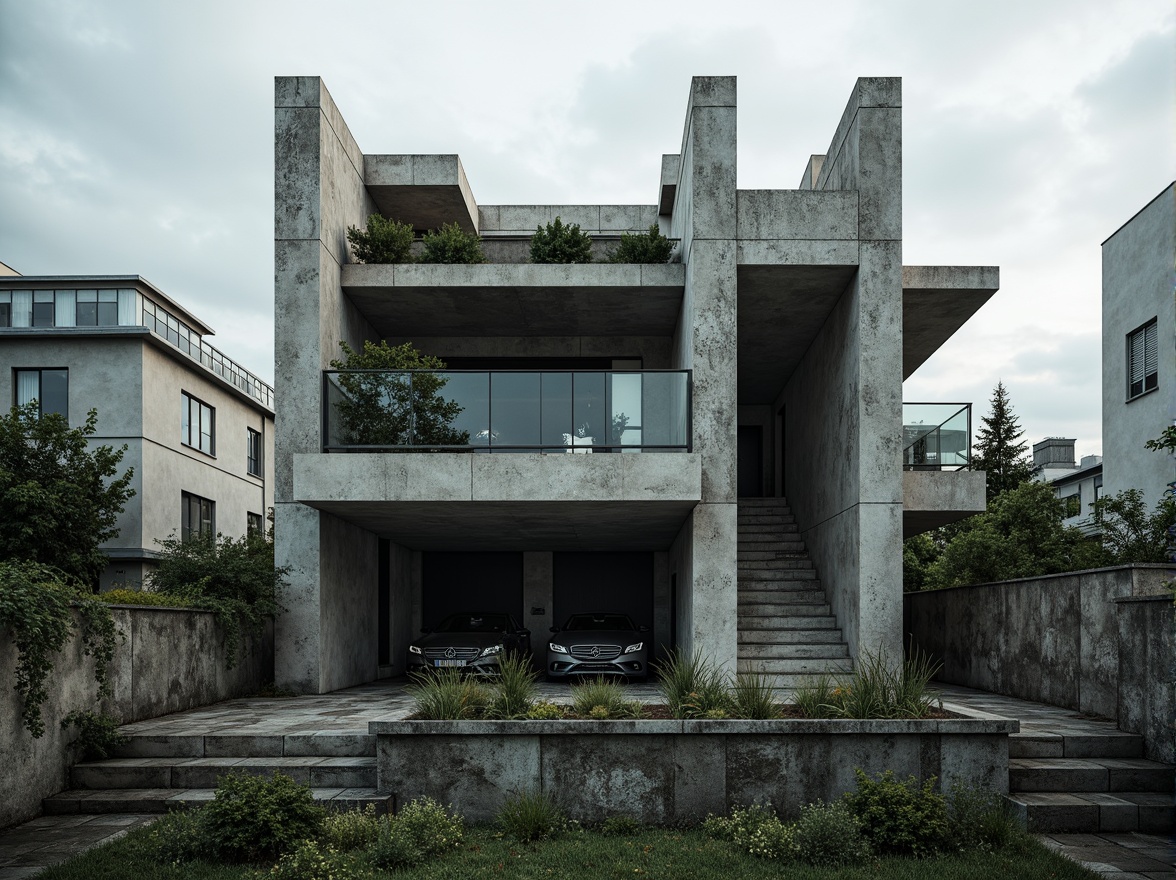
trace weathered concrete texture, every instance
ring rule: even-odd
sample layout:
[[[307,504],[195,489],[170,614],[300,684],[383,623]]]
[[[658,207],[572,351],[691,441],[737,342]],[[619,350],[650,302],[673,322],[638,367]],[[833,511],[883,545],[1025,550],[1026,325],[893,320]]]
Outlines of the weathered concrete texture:
[[[406,651],[409,643],[420,627],[420,616],[417,604],[420,590],[419,571],[419,553],[392,541],[389,546],[389,569],[390,587],[389,628],[391,640],[389,651],[391,674],[396,675],[404,672]]]
[[[363,157],[364,184],[381,213],[386,217],[411,224],[417,230],[438,229],[444,224],[457,222],[463,230],[477,234],[479,230],[479,211],[459,156],[451,155],[368,155]]]
[[[727,673],[733,675],[737,667],[738,591],[737,566],[738,511],[736,503],[706,503],[694,508],[687,525],[691,532],[692,558],[689,583],[691,591],[684,595],[679,587],[679,603],[686,601],[689,605],[689,629],[679,625],[679,639],[685,633],[690,633],[689,644],[682,644],[683,650],[699,652]]]
[[[650,225],[658,223],[658,208],[654,205],[506,205],[502,206],[480,206],[480,230],[485,233],[532,235],[538,227],[551,223],[558,217],[564,225],[578,224],[582,232],[594,235],[615,235],[622,232],[646,232]]]
[[[0,755],[4,755],[0,804],[0,828],[41,814],[41,799],[67,788],[68,767],[76,756],[70,746],[77,738],[77,730],[62,731],[60,721],[73,710],[103,711],[123,724],[253,693],[273,678],[274,637],[272,624],[267,624],[258,636],[243,631],[233,670],[227,670],[225,635],[211,612],[161,608],[135,608],[123,606],[111,608],[117,628],[126,638],[117,644],[110,670],[111,695],[98,702],[93,658],[84,655],[81,638],[72,638],[55,660],[49,680],[49,699],[41,707],[46,733],[36,740],[21,726],[21,702],[14,688],[7,686],[0,692]],[[17,653],[10,633],[0,632],[0,681],[14,682]]]
[[[677,154],[663,154],[661,165],[660,184],[658,194],[658,211],[659,215],[667,216],[672,214],[674,201],[681,170],[681,157]]]
[[[374,534],[330,515],[320,514],[319,532],[320,626],[319,647],[321,662],[317,691],[325,692],[373,680],[378,676],[378,621],[374,612],[378,605],[378,539]]]
[[[1168,596],[1122,597],[1114,601],[1118,628],[1118,720],[1123,729],[1140,733],[1145,739],[1145,757],[1171,764],[1176,762],[1176,634],[1176,618],[1173,605]]]
[[[1151,719],[1160,709],[1140,707],[1139,715],[1126,718],[1119,716],[1123,702],[1121,672],[1125,664],[1163,648],[1163,634],[1149,629],[1130,631],[1130,622],[1117,620],[1117,607],[1129,616],[1138,611],[1133,604],[1115,605],[1116,598],[1161,593],[1166,567],[1135,565],[941,590],[906,594],[903,629],[914,645],[942,664],[939,680],[1119,719],[1122,729],[1155,737],[1157,728]],[[1132,664],[1137,689],[1144,675],[1160,692],[1149,698],[1153,707],[1162,707],[1163,672],[1152,667]],[[1149,748],[1161,748],[1153,739]]]
[[[1008,734],[1018,727],[1014,720],[961,720],[948,722],[814,721],[470,722],[372,722],[369,730],[377,735],[378,787],[395,792],[401,802],[424,795],[461,805],[467,820],[491,820],[507,797],[518,791],[543,791],[556,797],[573,818],[596,822],[610,815],[625,814],[651,824],[695,820],[745,804],[770,802],[787,818],[795,818],[801,806],[819,799],[828,802],[855,788],[853,769],[857,766],[872,774],[891,768],[899,775],[937,776],[944,791],[955,783],[1007,790]]]
[[[798,190],[739,190],[737,194],[737,231],[741,244],[749,240],[856,240],[858,236],[858,193],[854,191],[839,191],[817,192]]]
[[[994,266],[904,266],[902,270],[903,302],[903,379],[907,378],[933,355],[999,289],[999,268]]]
[[[973,514],[980,513],[986,509],[986,474],[980,471],[911,471],[902,473],[903,499],[903,540]]]
[[[554,619],[554,587],[553,554],[549,552],[523,552],[523,626],[532,631],[532,656],[537,669],[544,669],[546,665],[546,649],[550,627],[557,624]],[[542,614],[535,614],[534,609],[543,608]]]

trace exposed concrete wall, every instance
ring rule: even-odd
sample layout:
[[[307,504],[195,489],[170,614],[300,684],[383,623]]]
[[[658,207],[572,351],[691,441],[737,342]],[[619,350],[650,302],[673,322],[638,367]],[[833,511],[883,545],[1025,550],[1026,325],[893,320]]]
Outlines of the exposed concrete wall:
[[[1176,251],[1176,184],[1170,185],[1102,245],[1102,425],[1104,494],[1111,495],[1130,488],[1142,489],[1149,510],[1161,499],[1167,483],[1176,478],[1176,467],[1171,456],[1145,449],[1143,445],[1176,420],[1176,360],[1173,356],[1173,338],[1176,331],[1176,307],[1172,287],[1173,255]],[[1128,401],[1127,335],[1152,319],[1157,318],[1158,388]]]
[[[546,646],[549,640],[550,626],[557,625],[554,619],[554,560],[552,552],[523,552],[523,627],[531,631],[532,655],[536,668],[542,670],[546,668]],[[544,609],[543,615],[531,615],[531,608],[540,607]]]
[[[341,266],[349,259],[345,234],[348,225],[362,226],[375,206],[364,185],[363,156],[319,77],[276,77],[275,90],[275,394],[282,402],[276,425],[276,552],[278,564],[291,566],[294,585],[287,611],[277,619],[277,679],[283,686],[314,693],[375,678],[376,657],[373,637],[370,661],[356,655],[357,644],[339,635],[353,623],[374,620],[375,578],[370,586],[329,579],[329,572],[340,577],[375,571],[374,536],[357,529],[332,531],[336,540],[356,541],[355,545],[332,544],[330,560],[320,557],[328,535],[316,512],[292,502],[292,454],[321,449],[321,373],[338,354],[341,339],[358,348],[372,333],[364,320],[347,302],[340,288]],[[346,559],[358,560],[359,571],[350,571]],[[357,621],[344,621],[344,614],[358,613]],[[358,605],[370,594],[371,606]]]
[[[319,574],[321,585],[319,615],[320,692],[329,691],[378,678],[378,621],[375,612],[378,606],[378,540],[375,535],[328,514],[319,514]]]
[[[1163,648],[1163,634],[1150,628],[1131,633],[1131,616],[1140,610],[1133,604],[1116,605],[1116,599],[1161,594],[1168,569],[1162,565],[1133,565],[964,587],[905,594],[904,630],[913,644],[942,664],[939,680],[1118,719],[1122,728],[1151,737],[1161,696],[1151,696],[1149,709],[1139,697],[1139,715],[1121,716],[1123,693],[1120,676],[1126,659],[1129,666]],[[1136,687],[1171,688],[1170,655],[1166,665],[1134,665],[1131,675]],[[1169,701],[1167,709],[1169,719],[1174,707]],[[1149,738],[1149,749],[1159,747]]]
[[[1139,733],[1144,737],[1146,758],[1176,764],[1176,620],[1173,602],[1166,596],[1124,597],[1115,600],[1119,645],[1118,682],[1118,719],[1121,728]]]
[[[881,650],[894,659],[900,657],[902,496],[901,447],[901,341],[902,331],[901,208],[901,85],[898,79],[859,79],[819,175],[818,190],[858,190],[859,268],[773,407],[785,407],[786,482],[788,497],[852,653]]]
[[[111,695],[97,705],[93,658],[84,656],[80,638],[73,638],[55,659],[50,679],[49,700],[41,706],[46,734],[34,740],[21,725],[19,697],[10,684],[14,680],[17,655],[10,633],[0,631],[0,705],[0,755],[4,756],[0,779],[0,828],[40,815],[41,799],[68,788],[68,770],[76,756],[70,746],[77,738],[77,730],[62,731],[60,721],[73,710],[102,710],[124,724],[256,692],[273,677],[273,627],[268,623],[260,636],[243,633],[235,668],[227,671],[224,635],[211,612],[173,609],[114,607],[112,611],[117,627],[127,638],[117,645],[110,672]]]
[[[414,623],[414,603],[419,592],[419,577],[414,579],[414,570],[419,572],[419,563],[414,568],[414,558],[419,559],[419,553],[393,542],[389,546],[390,606],[389,604],[390,663],[392,675],[404,674],[406,664],[406,653],[408,645],[419,628],[419,621]]]

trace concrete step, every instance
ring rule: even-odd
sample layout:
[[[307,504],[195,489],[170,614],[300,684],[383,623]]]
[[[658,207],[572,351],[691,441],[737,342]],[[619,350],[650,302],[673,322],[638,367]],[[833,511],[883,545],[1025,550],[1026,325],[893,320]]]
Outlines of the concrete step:
[[[761,629],[788,629],[791,625],[786,622],[799,618],[833,618],[830,612],[830,606],[826,604],[797,604],[789,605],[784,613],[779,613],[777,608],[761,606],[742,606],[737,610],[738,628]],[[762,612],[756,610],[763,608]]]
[[[748,497],[736,499],[740,507],[765,507],[788,506],[787,499],[783,497]]]
[[[749,667],[751,671],[774,675],[778,674],[815,676],[824,673],[847,673],[852,671],[852,661],[848,658],[745,658],[739,656],[740,668]]]
[[[1120,731],[1107,731],[1106,733],[1088,734],[1072,734],[1024,732],[1009,735],[1009,758],[1087,758],[1092,757],[1143,758],[1144,739],[1139,735]]]
[[[1009,792],[1083,793],[1088,792],[1174,792],[1173,777],[1175,768],[1171,765],[1139,758],[1010,758],[1009,763]]]
[[[375,735],[329,732],[310,734],[266,735],[132,735],[127,743],[112,750],[114,758],[176,757],[196,758],[289,757],[374,757],[376,753]]]
[[[797,644],[787,643],[755,644],[743,643],[738,646],[738,658],[740,662],[745,660],[752,661],[767,659],[802,659],[841,660],[849,657],[847,644],[843,642],[836,642]]]
[[[757,535],[773,535],[796,534],[800,531],[795,523],[775,523],[771,524],[755,523],[738,523],[738,538],[745,540]]]
[[[186,789],[161,788],[131,789],[123,788],[101,790],[71,789],[44,799],[41,804],[45,815],[131,813],[163,813],[205,803],[213,799],[215,788]],[[340,788],[312,788],[312,795],[317,803],[337,810],[362,809],[371,803],[378,813],[387,813],[391,808],[392,792],[378,792],[373,788]]]
[[[768,525],[791,524],[795,523],[795,518],[790,514],[762,512],[747,513],[740,511],[737,515],[737,522],[740,528],[751,525]]]
[[[800,589],[790,590],[771,590],[739,591],[737,602],[740,608],[747,606],[771,605],[773,606],[798,604],[822,604],[826,602],[826,596],[822,590]]]
[[[70,785],[76,789],[190,789],[215,788],[219,777],[234,773],[270,777],[279,772],[286,774],[300,784],[308,784],[313,788],[374,788],[376,784],[376,759],[372,757],[289,757],[235,758],[118,758],[75,765],[70,771]]]
[[[798,570],[811,570],[814,566],[807,556],[796,554],[780,554],[776,553],[754,554],[739,553],[737,567],[740,572],[750,571],[771,570],[787,571]]]
[[[740,630],[737,637],[740,648],[749,645],[819,645],[844,644],[844,638],[835,621],[830,618],[797,618],[805,623],[805,627],[796,627],[785,630]]]
[[[780,552],[794,554],[807,554],[803,540],[779,540],[775,535],[763,535],[758,538],[740,537],[737,543],[738,552]]]
[[[788,581],[801,580],[814,581],[817,577],[816,571],[812,569],[755,569],[747,570],[739,569],[737,577],[740,582],[749,581]]]
[[[1018,792],[1006,795],[1006,801],[1029,832],[1036,833],[1061,832],[1080,833],[1123,832],[1139,832],[1168,835],[1176,824],[1176,812],[1171,795],[1152,792],[1082,793]]]

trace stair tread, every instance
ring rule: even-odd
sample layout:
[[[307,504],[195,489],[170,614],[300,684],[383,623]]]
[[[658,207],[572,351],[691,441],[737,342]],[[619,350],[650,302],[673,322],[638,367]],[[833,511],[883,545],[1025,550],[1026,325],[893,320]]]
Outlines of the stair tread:
[[[1170,772],[1176,771],[1176,766],[1143,758],[1118,758],[1108,757],[1060,758],[1045,757],[1041,758],[1009,758],[1009,770],[1020,769],[1046,770],[1051,769],[1063,770],[1078,769],[1140,769]]]

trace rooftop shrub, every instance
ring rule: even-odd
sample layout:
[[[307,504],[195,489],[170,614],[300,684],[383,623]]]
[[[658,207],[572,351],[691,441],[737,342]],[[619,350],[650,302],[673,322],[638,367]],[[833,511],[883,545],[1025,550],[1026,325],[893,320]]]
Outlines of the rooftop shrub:
[[[354,226],[349,226],[346,231],[346,236],[355,259],[361,263],[376,264],[391,264],[412,262],[411,249],[414,237],[412,225],[391,219],[387,219],[378,213],[372,213],[367,219],[366,228],[362,230]]]
[[[531,239],[530,250],[531,262],[543,264],[579,264],[592,262],[591,237],[586,233],[582,232],[578,224],[564,225],[558,216],[554,222],[538,227]]]
[[[610,251],[607,258],[610,263],[661,264],[668,262],[676,244],[661,234],[656,223],[650,226],[648,232],[631,234],[623,231],[618,246]]]
[[[449,224],[443,224],[439,230],[426,232],[423,239],[423,248],[419,262],[424,263],[453,264],[479,264],[487,262],[482,246],[481,239],[474,233],[468,233],[461,228],[457,222]]]

